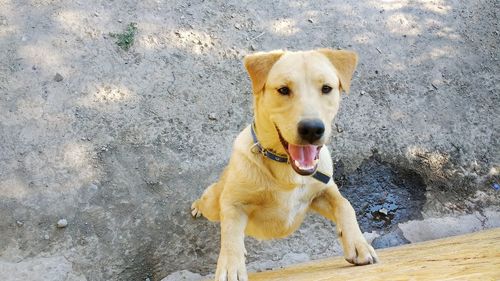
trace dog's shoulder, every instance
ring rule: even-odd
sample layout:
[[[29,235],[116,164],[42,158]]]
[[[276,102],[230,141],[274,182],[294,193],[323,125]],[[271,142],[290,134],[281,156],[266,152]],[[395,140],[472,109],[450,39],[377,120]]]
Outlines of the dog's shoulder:
[[[333,169],[333,163],[330,152],[327,146],[326,145],[321,148],[320,155],[320,161],[318,164],[318,170],[325,174],[329,175],[332,173]]]
[[[250,127],[252,125],[249,125],[243,129],[238,135],[234,141],[233,144],[233,152],[238,151],[236,152],[245,153],[250,152],[250,149],[253,144],[253,141],[251,136]]]

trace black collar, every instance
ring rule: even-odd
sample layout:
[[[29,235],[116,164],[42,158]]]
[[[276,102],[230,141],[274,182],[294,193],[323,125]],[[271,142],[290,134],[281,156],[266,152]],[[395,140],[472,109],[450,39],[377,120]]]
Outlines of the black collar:
[[[254,143],[251,149],[253,153],[259,153],[266,157],[266,158],[282,163],[288,163],[288,159],[289,160],[287,155],[277,154],[273,152],[262,147],[262,146],[258,140],[257,137],[255,130],[255,122],[253,122],[251,126],[251,132],[252,138]],[[327,184],[331,179],[331,177],[317,170],[314,174],[310,175],[315,179],[325,184]]]

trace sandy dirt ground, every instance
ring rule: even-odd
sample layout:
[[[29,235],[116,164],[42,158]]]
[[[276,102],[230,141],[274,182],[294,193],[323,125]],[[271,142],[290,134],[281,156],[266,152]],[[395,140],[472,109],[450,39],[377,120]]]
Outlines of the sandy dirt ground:
[[[343,184],[342,191],[352,200],[367,236],[383,247],[500,226],[499,194],[500,144],[500,4],[497,0],[331,1],[152,1],[115,1],[0,0],[0,280],[160,280],[170,274],[169,281],[209,274],[215,270],[219,244],[219,225],[189,218],[189,205],[209,183],[215,181],[228,159],[233,138],[252,120],[250,83],[242,65],[241,57],[254,51],[280,49],[342,48],[356,50],[361,57],[349,95],[344,96],[330,147],[336,166],[336,179]],[[256,271],[312,259],[342,254],[334,233],[334,225],[316,216],[310,216],[299,230],[289,238],[275,241],[247,240],[249,270]],[[128,51],[117,45],[117,34],[123,33],[132,22],[138,30]],[[68,221],[65,227],[56,226],[60,218]],[[392,218],[379,217],[393,211]]]

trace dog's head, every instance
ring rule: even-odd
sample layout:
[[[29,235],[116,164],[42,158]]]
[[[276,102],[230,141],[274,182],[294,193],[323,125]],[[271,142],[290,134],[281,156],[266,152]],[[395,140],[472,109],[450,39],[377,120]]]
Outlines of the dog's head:
[[[259,114],[255,117],[257,122],[262,122],[259,118],[264,118],[275,126],[276,132],[275,136],[279,139],[283,148],[291,159],[290,163],[295,171],[302,175],[309,175],[315,172],[319,158],[319,152],[321,148],[330,137],[333,120],[338,111],[341,91],[349,92],[351,78],[355,69],[357,61],[357,54],[351,51],[339,50],[322,49],[314,51],[298,52],[291,52],[277,51],[251,54],[245,57],[244,64],[249,74],[256,102],[254,106],[258,108]]]

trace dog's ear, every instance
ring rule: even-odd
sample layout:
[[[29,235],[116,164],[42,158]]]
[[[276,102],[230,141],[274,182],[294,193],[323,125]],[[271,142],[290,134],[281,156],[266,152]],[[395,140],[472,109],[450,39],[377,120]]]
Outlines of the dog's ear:
[[[253,94],[257,94],[262,91],[265,85],[266,80],[270,70],[279,58],[283,55],[283,51],[279,50],[280,51],[264,52],[260,52],[248,55],[243,60],[245,68],[246,68],[252,83]]]
[[[356,53],[351,51],[342,50],[320,49],[317,51],[326,56],[333,65],[337,71],[339,77],[341,89],[348,93],[350,88],[351,79],[357,64],[358,57]]]

